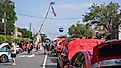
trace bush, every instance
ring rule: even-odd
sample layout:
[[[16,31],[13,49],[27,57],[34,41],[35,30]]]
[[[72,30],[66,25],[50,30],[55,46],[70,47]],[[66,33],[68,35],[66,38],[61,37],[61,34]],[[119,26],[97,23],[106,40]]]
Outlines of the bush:
[[[30,41],[31,41],[31,39],[27,38],[15,37],[13,41],[17,42],[18,41],[27,41],[25,42]]]
[[[6,35],[5,38],[6,36],[6,42],[9,42],[14,41],[14,37],[12,36],[10,36]]]
[[[6,37],[4,35],[0,35],[0,43],[2,43],[6,41]]]
[[[25,42],[29,41],[33,41],[32,40],[28,38],[24,38],[11,36],[5,35],[7,36],[3,35],[0,35],[0,43],[9,42],[15,41],[13,42],[22,41],[27,41]]]

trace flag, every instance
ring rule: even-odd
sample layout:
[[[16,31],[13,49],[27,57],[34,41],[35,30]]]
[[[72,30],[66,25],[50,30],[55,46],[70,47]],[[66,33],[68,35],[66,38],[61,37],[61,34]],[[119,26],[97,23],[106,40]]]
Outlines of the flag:
[[[53,6],[51,6],[52,12],[55,17],[57,16]]]

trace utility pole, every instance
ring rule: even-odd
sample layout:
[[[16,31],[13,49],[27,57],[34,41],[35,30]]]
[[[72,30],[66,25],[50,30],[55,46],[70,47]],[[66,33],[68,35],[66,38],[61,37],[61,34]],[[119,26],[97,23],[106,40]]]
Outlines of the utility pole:
[[[4,24],[4,35],[6,35],[6,26],[7,20],[6,11],[5,7],[6,8],[5,0],[3,0],[2,4],[3,2],[3,9],[4,7],[3,12],[3,21],[2,21]]]
[[[6,35],[6,25],[7,21],[6,16],[6,12],[4,12],[4,19],[3,17],[4,22],[3,20],[4,26],[4,35]]]
[[[6,35],[6,26],[7,20],[6,13],[5,9],[6,11],[5,7],[6,8],[5,0],[3,0],[2,3],[3,7],[2,12],[3,10],[3,15],[2,22],[4,25],[4,35]]]
[[[30,21],[29,29],[31,32],[31,23]]]
[[[31,23],[30,21],[29,28],[30,33],[31,31]],[[31,38],[31,32],[29,35],[29,38]]]

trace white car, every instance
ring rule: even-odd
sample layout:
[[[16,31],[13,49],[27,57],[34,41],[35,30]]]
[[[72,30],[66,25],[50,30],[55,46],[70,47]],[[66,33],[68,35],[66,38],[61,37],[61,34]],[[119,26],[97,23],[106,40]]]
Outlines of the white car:
[[[11,46],[7,43],[4,43],[0,44],[0,62],[4,62],[3,63],[11,60],[12,58],[11,57],[11,53],[10,52]],[[16,54],[18,54],[22,52],[22,49],[18,46],[16,46]]]
[[[0,62],[4,62],[3,63],[8,61],[12,59],[11,56],[10,50],[11,48],[9,44],[7,43],[4,43],[0,44]]]

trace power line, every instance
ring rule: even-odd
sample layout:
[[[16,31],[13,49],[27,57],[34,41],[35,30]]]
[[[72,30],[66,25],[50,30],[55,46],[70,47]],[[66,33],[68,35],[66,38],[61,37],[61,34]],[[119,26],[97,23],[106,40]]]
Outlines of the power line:
[[[42,21],[42,23],[40,27],[39,32],[41,32],[41,30],[44,24],[43,24],[45,20],[46,20],[49,13],[49,12],[51,5],[54,5],[54,3],[52,2],[50,3],[48,8]]]
[[[52,18],[48,17],[45,19],[52,19],[56,20],[69,19],[81,19],[83,17],[73,17],[67,18],[69,17],[65,18]],[[44,19],[44,17],[34,16],[25,14],[17,13],[16,14],[18,15],[27,17],[34,18],[39,18]]]

